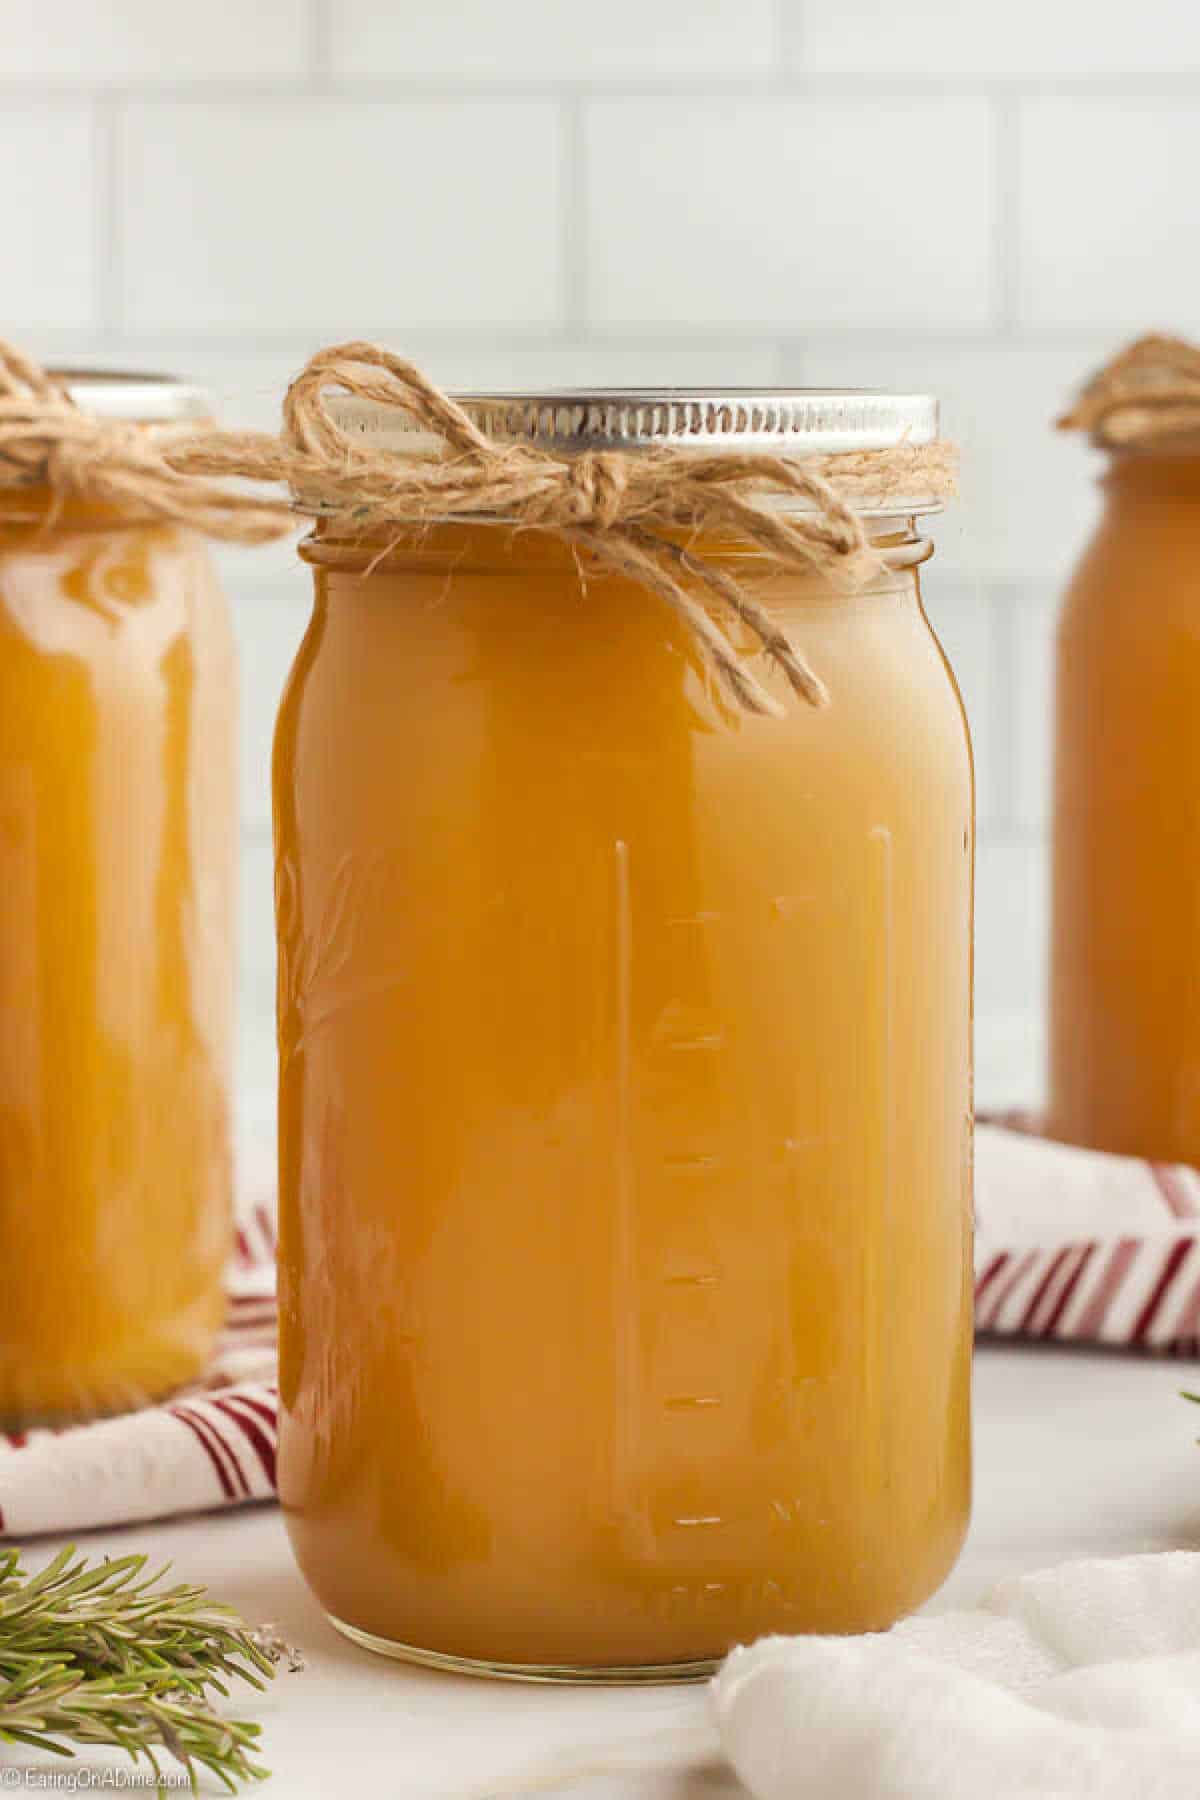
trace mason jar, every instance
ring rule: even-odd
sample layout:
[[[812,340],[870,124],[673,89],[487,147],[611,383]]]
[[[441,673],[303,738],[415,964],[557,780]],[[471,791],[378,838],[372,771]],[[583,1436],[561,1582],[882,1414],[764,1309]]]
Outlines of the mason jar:
[[[1200,1163],[1200,854],[1196,850],[1200,799],[1200,454],[1185,442],[1174,447],[1118,450],[1108,457],[1102,517],[1066,594],[1058,626],[1057,650],[1048,1129],[1057,1137],[1096,1148],[1168,1162]]]
[[[0,1423],[60,1422],[135,1405],[169,1392],[202,1371],[224,1311],[222,1280],[231,1237],[230,1116],[233,909],[237,840],[235,749],[236,677],[229,619],[204,541],[191,531],[33,486],[0,486]],[[96,416],[160,424],[207,417],[204,395],[170,379],[62,371],[57,378],[80,407]]]
[[[768,1632],[880,1630],[925,1600],[955,1560],[969,1510],[972,764],[960,695],[921,606],[921,494],[870,520],[880,572],[853,594],[814,572],[782,571],[735,534],[690,545],[751,592],[820,674],[829,703],[806,705],[744,638],[737,646],[779,704],[778,718],[736,709],[662,599],[622,576],[587,566],[569,542],[498,518],[361,540],[319,523],[301,552],[314,571],[315,606],[283,698],[274,751],[280,1082],[281,1501],[300,1567],[338,1628],[372,1649],[445,1666],[530,1679],[677,1679],[704,1675],[735,1644]],[[929,398],[862,394],[657,394],[468,398],[488,427],[565,452],[666,443],[799,454],[882,447],[937,435]],[[378,446],[405,443],[393,410],[349,398],[330,406]]]

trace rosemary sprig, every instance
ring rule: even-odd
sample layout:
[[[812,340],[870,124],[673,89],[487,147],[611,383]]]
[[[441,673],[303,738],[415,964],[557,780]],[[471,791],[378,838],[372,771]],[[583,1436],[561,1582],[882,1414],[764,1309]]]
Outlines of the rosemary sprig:
[[[92,1565],[71,1546],[32,1576],[25,1572],[16,1549],[0,1551],[0,1742],[20,1743],[72,1756],[74,1745],[117,1747],[163,1776],[157,1752],[165,1751],[184,1767],[194,1789],[198,1769],[207,1768],[233,1793],[238,1781],[261,1780],[269,1772],[254,1760],[261,1728],[255,1723],[224,1718],[214,1709],[210,1695],[228,1696],[230,1680],[238,1679],[262,1690],[282,1657],[295,1669],[301,1660],[267,1629],[252,1632],[231,1608],[209,1601],[205,1588],[184,1584],[165,1587],[166,1567],[146,1576],[146,1556],[130,1555]]]

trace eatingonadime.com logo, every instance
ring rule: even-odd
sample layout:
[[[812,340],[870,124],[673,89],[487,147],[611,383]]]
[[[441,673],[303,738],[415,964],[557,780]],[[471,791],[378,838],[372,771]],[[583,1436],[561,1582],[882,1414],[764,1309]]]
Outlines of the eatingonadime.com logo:
[[[0,1790],[6,1793],[37,1792],[76,1793],[147,1791],[151,1793],[190,1789],[190,1780],[184,1770],[167,1771],[157,1774],[149,1768],[91,1767],[62,1768],[39,1766],[4,1766],[0,1771]]]

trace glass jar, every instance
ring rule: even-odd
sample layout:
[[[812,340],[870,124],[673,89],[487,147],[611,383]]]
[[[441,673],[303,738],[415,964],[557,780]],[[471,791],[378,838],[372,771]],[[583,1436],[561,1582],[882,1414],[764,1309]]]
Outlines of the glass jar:
[[[9,1426],[82,1417],[164,1394],[200,1372],[223,1314],[222,1274],[231,1239],[230,1112],[233,908],[236,848],[235,671],[229,619],[202,539],[171,524],[146,523],[33,488],[0,488],[0,1420]],[[79,406],[101,415],[159,422],[205,416],[203,396],[172,380],[70,373],[60,376]]]
[[[347,541],[319,526],[302,551],[315,570],[315,610],[284,695],[275,744],[281,1168],[281,1498],[300,1567],[339,1629],[371,1648],[436,1664],[541,1679],[679,1679],[705,1674],[732,1645],[769,1631],[881,1629],[925,1599],[953,1564],[969,1509],[972,769],[960,697],[921,608],[917,566],[929,548],[902,516],[875,522],[892,567],[869,591],[836,595],[820,577],[773,569],[743,540],[693,545],[754,591],[829,685],[831,704],[813,709],[755,659],[784,716],[735,712],[671,614],[644,588],[580,566],[569,544],[500,523],[438,525],[407,545]],[[745,439],[769,449],[871,447],[936,420],[933,402],[877,402],[886,435],[861,423],[871,401],[827,395],[808,408],[824,427]],[[576,399],[579,443],[622,443],[623,399]],[[661,408],[704,442],[719,397],[675,398]],[[805,396],[764,396],[762,406],[807,417]]]
[[[1103,481],[1106,507],[1067,595],[1058,627],[1048,1127],[1058,1137],[1104,1150],[1200,1164],[1200,859],[1195,849],[1200,828],[1200,454],[1140,450],[1113,454]]]

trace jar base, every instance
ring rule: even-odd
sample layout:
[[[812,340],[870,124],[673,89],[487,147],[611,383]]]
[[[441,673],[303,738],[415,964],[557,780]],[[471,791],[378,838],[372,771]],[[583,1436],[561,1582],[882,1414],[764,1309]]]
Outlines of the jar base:
[[[447,1672],[488,1679],[543,1684],[608,1685],[637,1684],[641,1685],[697,1683],[708,1680],[721,1665],[721,1658],[667,1664],[638,1666],[603,1665],[597,1666],[552,1665],[494,1662],[449,1654],[408,1645],[367,1632],[329,1613],[325,1614],[336,1630],[355,1644],[377,1654]]]

